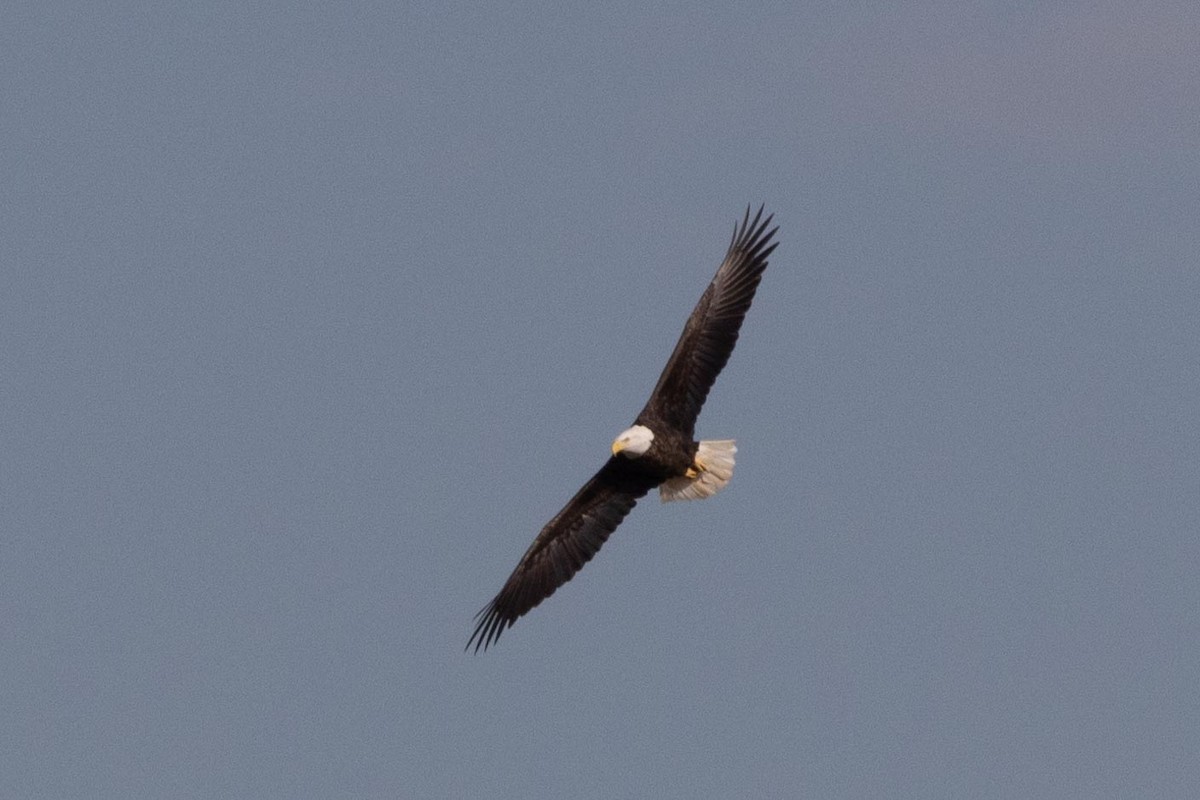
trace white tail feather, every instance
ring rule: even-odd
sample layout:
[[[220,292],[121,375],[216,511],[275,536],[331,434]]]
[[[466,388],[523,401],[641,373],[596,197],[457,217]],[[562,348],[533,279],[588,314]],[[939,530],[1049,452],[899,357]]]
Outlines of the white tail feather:
[[[695,478],[679,477],[666,480],[659,488],[662,502],[681,500],[703,499],[712,496],[725,487],[732,477],[737,449],[734,440],[711,440],[700,442],[694,462],[702,469]]]

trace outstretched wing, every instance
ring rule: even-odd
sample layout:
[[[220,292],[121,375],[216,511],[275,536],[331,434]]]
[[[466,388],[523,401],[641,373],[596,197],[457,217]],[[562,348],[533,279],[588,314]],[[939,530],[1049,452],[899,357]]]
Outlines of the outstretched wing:
[[[742,322],[749,309],[769,256],[778,244],[770,242],[779,227],[767,230],[774,215],[762,219],[763,210],[762,206],[751,222],[748,208],[740,228],[736,225],[730,245],[723,262],[693,311],[677,344],[646,406],[638,417],[638,422],[660,418],[691,437],[696,419],[716,378],[725,365],[736,343]]]
[[[498,594],[477,616],[478,623],[467,645],[468,650],[474,643],[476,652],[495,642],[504,630],[567,582],[591,559],[634,506],[657,482],[630,469],[628,463],[613,456],[540,532]]]

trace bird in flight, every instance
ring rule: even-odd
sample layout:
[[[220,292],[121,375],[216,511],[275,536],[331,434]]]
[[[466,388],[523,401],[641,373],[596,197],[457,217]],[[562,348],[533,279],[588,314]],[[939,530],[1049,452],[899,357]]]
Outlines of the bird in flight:
[[[748,208],[740,226],[735,224],[732,240],[721,265],[693,311],[647,403],[630,428],[620,433],[611,445],[611,457],[551,521],[544,526],[494,599],[480,611],[466,649],[487,649],[509,627],[571,579],[593,557],[641,497],[657,486],[662,502],[708,498],[725,487],[732,475],[736,448],[733,440],[694,440],[694,424],[714,381],[728,360],[776,242],[771,241],[779,227],[768,229],[774,215],[763,218],[762,206],[751,221]]]

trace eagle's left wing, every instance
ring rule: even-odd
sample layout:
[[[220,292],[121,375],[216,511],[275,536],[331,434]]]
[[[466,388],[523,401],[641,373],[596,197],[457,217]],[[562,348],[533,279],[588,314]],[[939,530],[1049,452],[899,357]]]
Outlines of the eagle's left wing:
[[[769,257],[777,245],[772,239],[778,228],[768,229],[774,215],[763,218],[762,207],[751,221],[748,207],[740,228],[736,226],[729,248],[719,269],[694,309],[676,346],[637,422],[659,419],[692,436],[696,419],[713,384],[734,349],[742,322],[749,309]]]

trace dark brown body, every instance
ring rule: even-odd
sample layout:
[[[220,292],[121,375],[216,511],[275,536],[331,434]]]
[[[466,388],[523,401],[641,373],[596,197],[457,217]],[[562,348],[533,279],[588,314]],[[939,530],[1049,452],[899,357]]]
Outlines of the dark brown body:
[[[683,476],[692,466],[699,444],[688,436],[668,428],[654,428],[654,420],[645,420],[640,417],[636,424],[647,426],[654,434],[654,438],[648,450],[642,456],[635,458],[617,457],[626,463],[626,468],[655,479],[655,485],[671,478]]]

